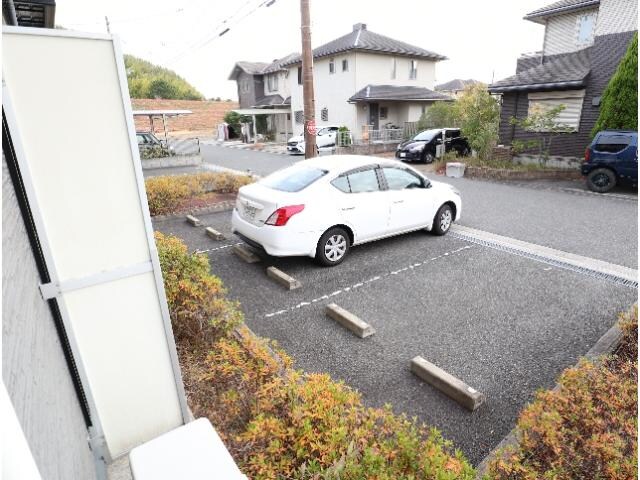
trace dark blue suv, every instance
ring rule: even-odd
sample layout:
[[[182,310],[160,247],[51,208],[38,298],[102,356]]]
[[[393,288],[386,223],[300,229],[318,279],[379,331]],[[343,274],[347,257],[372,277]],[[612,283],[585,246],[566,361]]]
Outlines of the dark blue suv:
[[[638,135],[636,131],[614,130],[605,130],[596,134],[592,142],[585,152],[585,158],[581,168],[582,175],[587,176],[587,185],[590,190],[601,193],[607,192],[619,183],[624,183],[637,186],[638,174]]]

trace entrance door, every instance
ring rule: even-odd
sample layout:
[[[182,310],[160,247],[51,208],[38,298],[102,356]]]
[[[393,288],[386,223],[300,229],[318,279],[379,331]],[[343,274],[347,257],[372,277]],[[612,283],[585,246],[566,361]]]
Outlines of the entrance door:
[[[379,104],[377,103],[370,103],[369,106],[369,114],[370,116],[369,120],[369,124],[372,125],[372,129],[374,130],[378,130],[379,128]]]

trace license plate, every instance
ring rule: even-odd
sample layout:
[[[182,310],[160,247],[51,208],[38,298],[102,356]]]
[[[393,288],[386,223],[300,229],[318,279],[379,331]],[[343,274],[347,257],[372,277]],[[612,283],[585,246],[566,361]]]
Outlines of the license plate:
[[[244,208],[245,217],[252,219],[254,219],[257,211],[257,208],[246,205]]]
[[[401,158],[405,158],[406,157],[406,153],[405,152],[401,152],[400,155]]]

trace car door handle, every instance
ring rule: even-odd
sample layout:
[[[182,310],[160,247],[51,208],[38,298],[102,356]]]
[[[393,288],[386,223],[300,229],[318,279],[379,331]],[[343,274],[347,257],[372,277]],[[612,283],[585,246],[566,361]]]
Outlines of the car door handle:
[[[355,208],[355,206],[351,206],[353,207],[346,207],[342,208],[342,211],[347,211],[356,209]]]
[[[404,202],[404,200],[398,200],[396,201],[392,202],[395,204],[405,203]]]

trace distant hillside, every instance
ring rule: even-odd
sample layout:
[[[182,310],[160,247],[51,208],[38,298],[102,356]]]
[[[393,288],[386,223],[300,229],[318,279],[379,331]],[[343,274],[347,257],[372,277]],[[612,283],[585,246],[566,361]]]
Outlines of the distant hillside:
[[[129,91],[131,98],[154,98],[188,100],[202,100],[204,96],[185,80],[173,71],[153,64],[145,60],[129,55],[124,56],[128,80]]]

